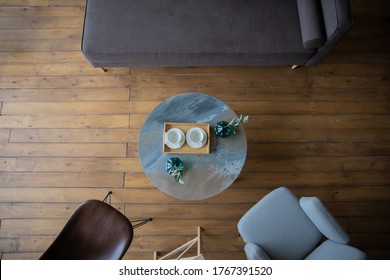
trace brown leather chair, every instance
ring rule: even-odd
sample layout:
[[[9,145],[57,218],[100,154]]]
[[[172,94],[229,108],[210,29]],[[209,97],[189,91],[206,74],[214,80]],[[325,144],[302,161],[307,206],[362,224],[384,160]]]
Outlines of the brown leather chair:
[[[146,223],[152,219],[150,218],[136,221],[140,223],[133,226],[126,216],[116,209],[104,202],[107,198],[108,194],[104,201],[94,200],[89,200],[78,206],[58,236],[40,258],[42,260],[113,260],[122,258],[131,244],[133,236],[133,228],[137,227]]]

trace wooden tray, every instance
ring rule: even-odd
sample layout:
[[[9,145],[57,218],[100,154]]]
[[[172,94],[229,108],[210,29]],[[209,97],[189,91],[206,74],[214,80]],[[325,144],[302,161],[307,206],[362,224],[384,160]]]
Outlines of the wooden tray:
[[[192,123],[173,123],[168,122],[164,123],[163,146],[163,151],[164,153],[187,154],[209,154],[210,152],[210,125],[208,124]],[[185,141],[184,145],[180,148],[176,149],[172,149],[165,145],[164,138],[165,140],[165,134],[169,129],[173,128],[177,128],[181,129],[184,133],[185,135],[192,127],[197,127],[201,128],[206,132],[207,136],[207,141],[205,145],[203,147],[199,148],[193,148],[189,146]]]

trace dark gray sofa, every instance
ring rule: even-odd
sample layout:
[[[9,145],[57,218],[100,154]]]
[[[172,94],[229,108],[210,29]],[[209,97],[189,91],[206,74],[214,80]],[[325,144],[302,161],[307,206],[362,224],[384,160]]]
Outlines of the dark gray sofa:
[[[94,67],[137,67],[218,66],[316,65],[350,29],[352,24],[349,1],[345,0],[87,0],[82,41],[82,52]]]

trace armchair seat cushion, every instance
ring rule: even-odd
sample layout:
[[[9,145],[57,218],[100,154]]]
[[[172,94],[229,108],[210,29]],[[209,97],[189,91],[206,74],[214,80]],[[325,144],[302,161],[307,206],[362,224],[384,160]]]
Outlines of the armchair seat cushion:
[[[366,254],[358,249],[347,245],[334,242],[330,240],[326,240],[309,255],[305,258],[308,260],[362,260],[366,259]]]

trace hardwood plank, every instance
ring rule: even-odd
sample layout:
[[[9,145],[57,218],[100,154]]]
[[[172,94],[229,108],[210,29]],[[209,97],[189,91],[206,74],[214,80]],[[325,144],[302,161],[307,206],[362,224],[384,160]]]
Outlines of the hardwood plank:
[[[149,204],[144,203],[141,209],[137,204],[127,204],[125,208],[125,214],[134,218],[135,219],[145,217],[152,217],[158,219],[167,219],[180,220],[197,219],[202,220],[213,219],[218,220],[233,219],[238,220],[253,204],[240,204],[236,203],[220,204],[211,204],[206,207],[202,204],[182,204],[178,203],[172,204],[165,204],[163,209],[161,205]],[[214,213],[211,218],[210,213]],[[224,212],[220,210],[224,208]]]
[[[0,0],[0,5],[9,6],[45,6],[43,7],[52,6],[81,6],[85,5],[85,0]]]
[[[85,6],[56,6],[58,7],[52,6],[20,6],[22,7],[14,6],[6,6],[0,5],[0,17],[37,17],[41,18],[48,17],[60,17],[77,16],[84,17]]]
[[[2,253],[1,255],[1,259],[4,260],[38,260],[39,258],[43,253],[43,251],[41,252],[27,252],[9,253]]]
[[[184,219],[176,220],[161,218],[154,218],[152,222],[148,223],[147,226],[137,228],[137,234],[144,235],[152,236],[156,235],[173,236],[190,236],[196,234],[196,230],[199,225],[202,229],[202,236],[224,236],[236,237],[238,236],[237,225],[238,220],[231,218],[233,219],[224,219],[222,223],[220,220],[214,219],[207,219],[203,220],[193,219]],[[133,219],[132,212],[126,214],[129,219]]]
[[[83,6],[85,5],[85,1],[83,0],[48,0],[49,2],[49,6]]]
[[[30,28],[39,29],[76,29],[80,30],[83,25],[83,18],[79,16],[69,16],[65,17],[47,17],[43,18],[39,17],[6,17],[0,18],[0,25],[2,29],[17,29],[21,28],[26,29]],[[15,38],[20,38],[27,39],[23,36],[19,36]],[[8,36],[4,38],[9,38]],[[53,37],[48,37],[51,39]]]
[[[279,74],[291,76],[302,76],[307,74],[307,71],[303,68],[299,70],[303,71],[292,71],[292,69],[288,67],[281,67],[275,66],[261,67],[255,66],[247,67],[243,66],[231,67],[212,66],[208,67],[155,67],[151,68],[147,67],[137,67],[132,70],[132,74],[137,75],[203,75],[222,75],[257,74],[265,75],[266,74],[270,75]]]
[[[105,88],[103,87],[121,88],[129,86],[129,82],[127,77],[115,76],[36,76],[26,76],[22,77],[0,77],[0,86],[4,88],[36,89],[41,88],[47,89],[56,88]],[[51,59],[47,56],[42,62],[44,63],[46,59],[47,62],[52,61],[52,63],[60,63],[62,59],[67,60],[62,62],[81,62],[85,59],[79,56],[79,57],[73,60],[70,56],[65,55],[61,58],[55,58]]]
[[[226,103],[235,111],[238,112],[242,112],[245,114],[255,114],[260,110],[263,114],[270,115],[281,115],[286,114],[290,115],[299,114],[297,115],[305,114],[309,115],[315,113],[315,108],[316,106],[314,102],[285,102],[281,101],[276,103],[271,101],[231,101]]]
[[[41,111],[51,115],[88,114],[129,114],[130,112],[139,113],[149,113],[159,104],[151,101],[139,102],[127,101],[115,101],[95,102],[91,101],[75,102],[23,102],[25,103],[17,102],[7,102],[9,101],[3,103],[2,115],[12,115],[41,114]]]
[[[131,96],[132,100],[158,100],[162,101],[172,96],[183,93],[190,92],[200,92],[208,94],[225,101],[230,101],[241,100],[246,101],[250,100],[267,101],[278,101],[282,100],[287,101],[310,101],[311,99],[309,93],[311,89],[303,88],[275,88],[271,87],[261,88],[252,88],[248,87],[244,88],[222,87],[208,87],[168,88],[154,88],[148,87],[132,88]]]
[[[49,0],[0,0],[0,5],[3,6],[48,6],[48,4]]]
[[[2,225],[0,231],[0,238],[14,237],[19,236],[26,236],[26,232],[27,234],[32,236],[37,235],[58,235],[58,234],[66,223],[67,219],[22,219],[24,220],[16,219],[2,219]]]
[[[390,157],[384,156],[366,156],[362,157],[348,157],[344,159],[344,168],[347,170],[360,170],[364,171],[369,170],[388,170],[390,167]]]
[[[204,75],[155,75],[157,76],[149,75],[131,75],[131,87],[160,87],[167,88],[165,87],[186,88],[195,86],[207,88],[210,87],[276,87],[280,86],[297,87],[305,87],[307,84],[307,78],[305,77],[277,76],[268,75],[247,74],[249,75],[218,75],[214,76]]]
[[[386,142],[381,142],[377,143],[262,143],[259,145],[256,143],[248,143],[248,158],[257,157],[301,157],[303,156],[310,157],[319,156],[317,157],[338,156],[360,156],[367,155],[374,156],[389,155],[390,151],[390,143]]]
[[[329,76],[329,78],[333,77],[338,76],[350,75],[350,73],[354,73],[354,75],[365,76],[375,76],[382,75],[389,71],[389,64],[385,63],[381,64],[369,64],[364,67],[357,63],[332,64],[320,64],[314,69],[309,74],[325,75]],[[356,44],[359,42],[353,41],[348,41],[349,37],[348,39],[343,41],[338,44],[338,49],[340,49],[339,44],[348,45],[348,43],[354,44],[356,49]],[[324,91],[323,89],[319,88],[313,88],[312,91]],[[364,88],[356,91],[363,91],[368,89]],[[346,93],[351,91],[342,90]],[[366,24],[367,26],[367,21],[361,24]],[[372,39],[369,43],[372,43]],[[384,43],[381,41],[382,45]],[[340,91],[342,89],[337,89]],[[336,94],[333,96],[336,97]],[[334,91],[333,90],[328,92]],[[372,99],[369,100],[372,101]]]
[[[86,63],[85,59],[80,51],[56,51],[52,52],[0,52],[0,63],[29,64],[27,63],[42,64],[77,63]],[[74,36],[74,34],[63,34],[59,33],[59,39],[65,39]],[[3,82],[3,77],[1,77],[1,85],[6,85],[7,78]],[[27,78],[16,77],[16,80],[23,79],[28,80]],[[33,81],[38,79],[35,77],[30,77],[30,78]],[[7,34],[2,34],[2,36],[7,36]],[[11,39],[10,37],[7,38]]]
[[[323,62],[326,63],[336,64],[357,63],[361,63],[363,68],[367,64],[380,64],[389,61],[389,54],[386,52],[377,52],[373,49],[363,52],[339,51],[336,48],[336,51],[331,52],[324,58]],[[350,81],[349,78],[345,77],[346,78],[340,78],[337,80],[341,83],[345,82]],[[375,80],[379,80],[382,78],[378,76],[379,77],[373,78],[368,78],[366,81],[374,82]],[[319,77],[318,82],[322,81],[323,82],[327,80],[326,76],[325,78]],[[354,83],[359,80],[352,77]],[[350,88],[352,85],[345,85],[345,88]],[[369,86],[375,87],[373,84]],[[364,84],[360,83],[361,87]]]
[[[0,156],[5,157],[21,156],[34,157],[36,156],[41,157],[45,156],[46,157],[126,157],[126,145],[118,143],[118,144],[111,143],[107,144],[93,143],[94,144],[72,143],[67,144],[59,143],[47,143],[43,144],[39,143],[24,143],[23,145],[16,143],[0,143]]]
[[[390,129],[386,128],[377,129],[375,128],[366,128],[362,129],[358,128],[354,129],[353,128],[349,129],[350,128],[342,129],[333,128],[331,129],[327,129],[327,137],[330,142],[390,142]]]
[[[98,129],[103,128],[127,128],[129,125],[129,116],[123,115],[95,115],[59,116],[42,115],[34,116],[0,116],[0,128],[72,128],[94,128]]]
[[[16,158],[5,158],[5,157],[0,159],[0,172],[5,171],[14,171],[16,167]]]
[[[242,172],[257,172],[260,170],[263,172],[274,172],[309,171],[337,171],[343,168],[343,159],[339,157],[295,157],[293,158],[276,158],[278,159],[270,158],[253,158],[247,159],[244,167]]]
[[[0,202],[27,203],[78,203],[90,199],[103,199],[110,190],[114,192],[112,196],[113,200],[113,203],[139,203],[143,202],[153,203],[153,201],[157,201],[160,203],[176,201],[156,190],[150,189],[145,191],[141,190],[135,190],[131,191],[123,189],[122,186],[115,186],[111,183],[108,183],[105,188],[85,187],[78,187],[69,185],[65,187],[29,187],[0,188]],[[71,178],[75,176],[75,174],[63,175]],[[56,174],[51,174],[47,177],[51,178],[55,177]],[[39,178],[39,174],[34,176]]]
[[[349,218],[349,231],[352,232],[377,232],[382,233],[386,232],[386,233],[390,232],[390,217],[351,217],[353,218]]]
[[[0,186],[6,188],[29,188],[50,187],[55,188],[59,187],[72,188],[102,188],[110,186],[113,187],[123,187],[123,173],[57,173],[53,172],[49,173],[35,172],[34,173],[28,172],[2,172],[0,175]]]
[[[0,142],[8,142],[8,141],[10,137],[10,129],[0,129]]]
[[[351,233],[352,244],[358,247],[363,249],[361,250],[368,250],[366,249],[384,251],[389,249],[390,247],[390,234],[388,233],[353,233],[352,235]]]
[[[373,115],[375,114],[382,115],[388,113],[390,110],[390,103],[382,101],[380,102],[322,102],[316,102],[316,112],[320,114],[369,114]]]
[[[143,172],[138,159],[124,158],[104,158],[98,157],[92,158],[74,158],[76,157],[60,158],[56,157],[52,158],[28,157],[29,158],[18,157],[15,163],[15,168],[11,171],[25,172],[29,171],[30,172],[93,172],[91,173],[100,172]]]
[[[51,39],[58,40],[67,40],[80,39],[82,34],[80,29],[45,29],[26,28],[22,29],[0,29],[0,37],[9,40],[20,40],[21,37],[24,40],[47,40]],[[30,57],[27,55],[33,55],[26,52],[16,52],[12,53],[2,53],[0,56],[0,62],[6,62],[15,59],[15,61],[26,62]],[[44,53],[40,54],[36,54],[32,57],[38,59],[40,58],[48,60],[47,57],[48,55],[54,56],[54,53]],[[57,56],[61,54],[60,52],[56,52]],[[68,52],[68,54],[72,54],[72,52]],[[74,52],[73,56],[76,54]]]
[[[138,141],[138,137],[139,132],[132,129],[59,129],[38,129],[40,128],[32,129],[21,128],[23,129],[12,129],[11,131],[4,129],[4,139],[10,142],[17,143],[29,142],[30,143],[106,143],[119,143],[134,142]]]
[[[306,171],[304,172],[284,172],[254,173],[242,173],[236,181],[235,184],[240,187],[254,187],[265,186],[269,187],[288,186],[300,187],[303,186],[319,186],[323,187],[326,186],[330,187],[343,186],[355,187],[362,186],[387,186],[390,179],[390,173],[387,171],[367,171],[363,173],[360,171],[343,171],[333,172],[325,171],[327,172],[314,171],[310,172]]]
[[[124,187],[127,188],[152,188],[154,187],[152,182],[148,179],[144,172],[142,170],[139,172],[126,172],[124,182]]]
[[[65,63],[67,64],[61,63],[63,64],[6,64],[0,65],[0,72],[4,76],[21,76],[23,75],[28,76],[35,75],[39,76],[62,75],[107,75],[99,68],[94,68],[87,64],[83,63]],[[110,75],[127,75],[129,71],[125,68],[121,69],[117,68],[110,71]]]
[[[350,216],[348,217],[355,216],[388,216],[390,212],[390,203],[382,201],[378,201],[372,202],[373,201],[355,202],[357,201],[346,202],[328,202],[327,205],[332,213],[336,216]]]
[[[149,114],[131,114],[130,119],[129,127],[132,128],[141,128],[148,115]]]
[[[80,39],[56,39],[58,40],[52,39],[26,40],[14,39],[16,40],[4,39],[0,44],[0,51],[5,52],[20,52],[37,51],[42,52],[65,51],[80,51]]]
[[[350,186],[336,187],[334,188],[335,194],[335,200],[340,201],[386,201],[390,200],[390,188],[388,185],[382,186],[378,186],[372,185],[374,186],[356,186],[354,187]]]
[[[22,237],[16,237],[0,238],[0,248],[2,248],[2,252],[10,253],[13,252],[38,252],[43,253],[49,246],[54,240],[55,236],[24,236]]]
[[[375,76],[374,77],[370,76],[366,77],[367,76],[358,76],[360,77],[352,76],[326,76],[314,75],[312,78],[312,85],[320,87],[343,88],[352,88],[371,87],[389,89],[389,84],[385,76]]]
[[[330,128],[355,129],[359,128],[362,129],[369,128],[367,129],[390,128],[390,118],[386,115],[379,116],[365,115],[358,115],[314,115],[309,117],[305,115],[284,115],[280,116],[276,115],[268,116],[270,115],[251,115],[251,120],[244,125],[249,128],[294,128],[298,127],[303,128]]]
[[[314,129],[304,128],[287,128],[283,129],[273,128],[246,128],[245,131],[246,136],[249,143],[274,142],[272,143],[285,142],[292,142],[296,143],[307,142],[325,142],[327,139],[327,130],[323,129],[319,129],[313,128]]]
[[[62,219],[69,218],[73,211],[79,203],[15,203],[11,203],[0,203],[0,207],[1,219],[8,219],[21,220],[17,218],[22,216],[28,219]]]
[[[117,101],[121,100],[125,101],[129,100],[129,90],[126,88],[97,88],[87,89],[89,88],[81,89],[23,89],[15,88],[17,89],[12,89],[0,88],[0,99],[4,101],[13,101],[17,102],[28,101],[47,101],[45,102],[54,101]]]

